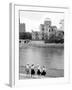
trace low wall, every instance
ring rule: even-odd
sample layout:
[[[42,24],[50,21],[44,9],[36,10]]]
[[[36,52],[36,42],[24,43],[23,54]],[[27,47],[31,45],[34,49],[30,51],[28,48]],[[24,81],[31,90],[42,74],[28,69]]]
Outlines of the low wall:
[[[53,43],[44,43],[44,41],[31,41],[28,43],[23,43],[19,44],[19,47],[25,47],[23,48],[30,47],[35,47],[44,48],[48,48],[46,47],[51,48],[64,48],[64,44],[58,43],[59,44]]]
[[[54,47],[55,48],[60,47],[61,48],[62,47],[63,49],[64,45],[65,44],[61,44],[59,43],[60,44],[52,43],[44,43],[44,41],[31,41],[31,46],[38,47]]]

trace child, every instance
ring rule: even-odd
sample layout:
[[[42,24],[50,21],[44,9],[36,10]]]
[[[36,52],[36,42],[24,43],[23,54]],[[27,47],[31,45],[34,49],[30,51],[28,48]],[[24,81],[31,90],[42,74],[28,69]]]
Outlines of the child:
[[[41,69],[39,65],[37,65],[37,75],[41,75]]]
[[[28,74],[30,73],[29,67],[29,64],[27,64],[25,70],[27,75]]]
[[[34,64],[32,64],[31,69],[31,78],[33,74],[34,75],[35,75]]]
[[[45,76],[46,74],[46,69],[44,65],[42,69],[41,75]]]

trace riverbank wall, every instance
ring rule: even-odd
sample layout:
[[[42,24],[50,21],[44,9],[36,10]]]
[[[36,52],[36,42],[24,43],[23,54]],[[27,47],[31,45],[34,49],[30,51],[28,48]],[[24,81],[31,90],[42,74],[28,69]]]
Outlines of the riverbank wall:
[[[47,48],[47,47],[51,48],[49,47],[54,48],[64,48],[64,44],[60,44],[59,42],[59,44],[53,43],[44,43],[44,41],[31,41],[31,46],[36,47],[42,47]]]
[[[45,48],[64,48],[64,44],[58,43],[59,44],[53,43],[44,43],[44,41],[30,41],[29,43],[25,43],[19,44],[19,47],[32,47]]]

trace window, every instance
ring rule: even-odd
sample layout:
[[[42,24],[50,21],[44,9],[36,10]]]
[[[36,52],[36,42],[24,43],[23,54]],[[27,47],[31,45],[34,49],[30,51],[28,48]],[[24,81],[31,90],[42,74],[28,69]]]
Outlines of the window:
[[[50,28],[49,31],[50,33]]]

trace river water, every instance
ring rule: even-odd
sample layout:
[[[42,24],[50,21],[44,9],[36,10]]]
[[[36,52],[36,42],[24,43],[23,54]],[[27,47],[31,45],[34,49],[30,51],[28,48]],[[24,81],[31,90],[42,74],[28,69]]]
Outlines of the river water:
[[[22,67],[20,66],[25,66],[27,64],[31,64],[29,65],[34,64],[35,65],[39,64],[41,66],[45,65],[46,66],[46,70],[53,70],[51,74],[51,71],[48,72],[50,72],[49,75],[50,76],[51,75],[52,77],[52,74],[56,74],[53,76],[57,76],[62,77],[64,76],[64,49],[62,48],[41,48],[33,47],[29,47],[27,48],[20,48],[19,51],[19,66]],[[21,67],[19,72],[23,72],[22,71]]]

